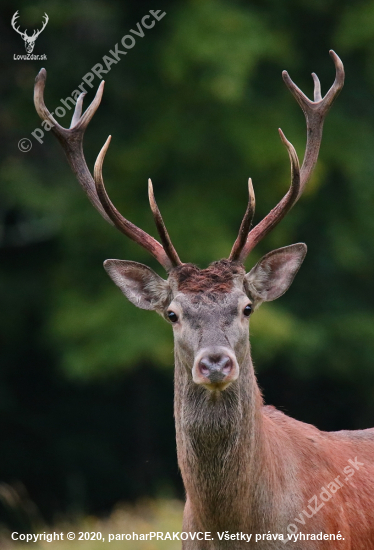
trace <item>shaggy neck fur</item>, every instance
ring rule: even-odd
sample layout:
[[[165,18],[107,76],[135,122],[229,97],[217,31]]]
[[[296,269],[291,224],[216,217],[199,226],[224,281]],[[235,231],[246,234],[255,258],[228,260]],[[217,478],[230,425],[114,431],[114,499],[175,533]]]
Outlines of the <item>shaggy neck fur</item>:
[[[191,372],[192,366],[184,350],[175,343],[175,414],[178,461],[187,495],[183,529],[189,531],[247,533],[284,531],[290,510],[294,505],[292,494],[293,473],[288,466],[289,458],[284,451],[278,428],[264,412],[263,401],[256,379],[250,353],[250,345],[247,339],[238,358],[240,372],[239,377],[223,391],[211,391],[193,382]],[[222,260],[213,264],[206,270],[199,270],[196,266],[186,265],[173,271],[178,291],[189,295],[192,302],[215,302],[222,299],[222,294],[233,292],[235,288],[243,288],[245,271],[241,263]],[[227,542],[215,540],[214,545],[205,547],[226,550]],[[274,547],[259,544],[258,549]]]
[[[184,527],[209,531],[252,532],[258,529],[270,529],[275,527],[273,492],[271,485],[277,476],[276,468],[272,464],[268,442],[263,429],[262,398],[256,382],[248,346],[244,362],[240,365],[241,373],[239,379],[223,392],[211,392],[195,384],[191,379],[188,366],[184,365],[177,348],[175,352],[175,412],[178,460],[185,486],[190,510],[190,525]],[[245,503],[245,510],[243,515],[243,503]]]

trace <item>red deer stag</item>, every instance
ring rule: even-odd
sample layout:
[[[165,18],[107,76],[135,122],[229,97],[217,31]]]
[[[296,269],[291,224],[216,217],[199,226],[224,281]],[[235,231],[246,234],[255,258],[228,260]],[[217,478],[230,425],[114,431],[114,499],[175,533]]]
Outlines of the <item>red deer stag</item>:
[[[323,98],[318,78],[314,73],[314,101],[309,100],[284,71],[283,80],[304,112],[307,128],[307,145],[301,170],[295,149],[280,130],[280,137],[288,152],[291,166],[291,185],[285,196],[261,222],[251,229],[255,203],[252,183],[249,179],[249,201],[239,232],[228,259],[218,260],[205,269],[182,263],[172,243],[155,200],[151,181],[149,179],[149,200],[161,243],[123,217],[110,201],[103,183],[102,164],[110,142],[110,136],[98,156],[92,177],[85,162],[82,144],[85,130],[99,105],[104,90],[102,81],[92,103],[82,116],[83,92],[77,102],[70,129],[61,128],[43,103],[46,72],[43,68],[36,79],[34,100],[39,117],[53,125],[53,131],[62,145],[72,169],[93,204],[104,218],[151,253],[169,274],[166,281],[147,266],[132,261],[106,260],[104,266],[109,275],[127,298],[137,307],[156,311],[173,326],[175,343],[175,417],[178,460],[187,496],[183,524],[183,550],[214,550],[255,548],[262,550],[283,548],[282,542],[300,550],[324,549],[359,550],[374,549],[374,429],[328,433],[293,419],[271,407],[264,406],[254,372],[249,345],[249,316],[263,302],[274,300],[284,294],[292,282],[306,254],[306,244],[299,243],[269,252],[246,274],[243,263],[255,245],[273,229],[299,199],[316,163],[321,141],[324,118],[343,86],[344,71],[341,59],[331,50],[336,72],[335,82]]]

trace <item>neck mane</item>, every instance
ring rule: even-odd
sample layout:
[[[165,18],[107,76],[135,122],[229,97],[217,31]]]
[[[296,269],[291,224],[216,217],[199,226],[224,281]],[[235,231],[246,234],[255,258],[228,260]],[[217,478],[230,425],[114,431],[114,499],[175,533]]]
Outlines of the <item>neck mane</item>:
[[[255,377],[248,343],[248,348],[240,368],[240,378],[222,392],[211,392],[193,382],[189,373],[190,368],[184,364],[176,349],[175,356],[175,412],[178,460],[190,505],[195,518],[199,518],[201,530],[247,530],[262,524],[265,516],[273,508],[268,495],[272,495],[272,491],[268,489],[276,474],[273,467],[271,454],[264,428],[263,405],[262,397]],[[247,509],[245,525],[243,527],[243,502]]]

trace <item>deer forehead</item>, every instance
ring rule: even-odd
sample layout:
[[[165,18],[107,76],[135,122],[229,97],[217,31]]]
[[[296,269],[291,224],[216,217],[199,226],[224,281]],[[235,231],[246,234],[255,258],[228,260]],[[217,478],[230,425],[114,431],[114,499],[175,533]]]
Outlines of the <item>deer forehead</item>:
[[[210,324],[215,320],[224,320],[224,324],[231,324],[238,314],[239,307],[243,301],[249,301],[244,292],[244,286],[245,268],[238,262],[232,262],[225,259],[215,262],[205,269],[200,269],[192,264],[185,264],[173,270],[171,277],[171,285],[174,289],[174,297],[171,305],[177,307],[179,312],[192,328],[198,328],[205,324]]]
[[[225,260],[214,261],[207,269],[200,269],[196,266],[192,264],[185,264],[174,269],[170,276],[170,281],[175,290],[186,295],[190,294],[194,296],[205,295],[206,297],[216,295],[225,295],[230,293],[236,288],[243,288],[245,273],[244,267],[241,263]]]

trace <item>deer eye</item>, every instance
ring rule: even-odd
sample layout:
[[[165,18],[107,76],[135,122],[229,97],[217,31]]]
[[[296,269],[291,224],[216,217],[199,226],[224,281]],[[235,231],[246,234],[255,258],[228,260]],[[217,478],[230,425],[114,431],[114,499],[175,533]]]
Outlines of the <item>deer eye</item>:
[[[252,311],[252,307],[249,303],[247,306],[246,305],[243,311],[244,316],[249,317]]]
[[[178,316],[172,311],[168,311],[167,314],[167,316],[172,323],[174,323],[178,321]]]

